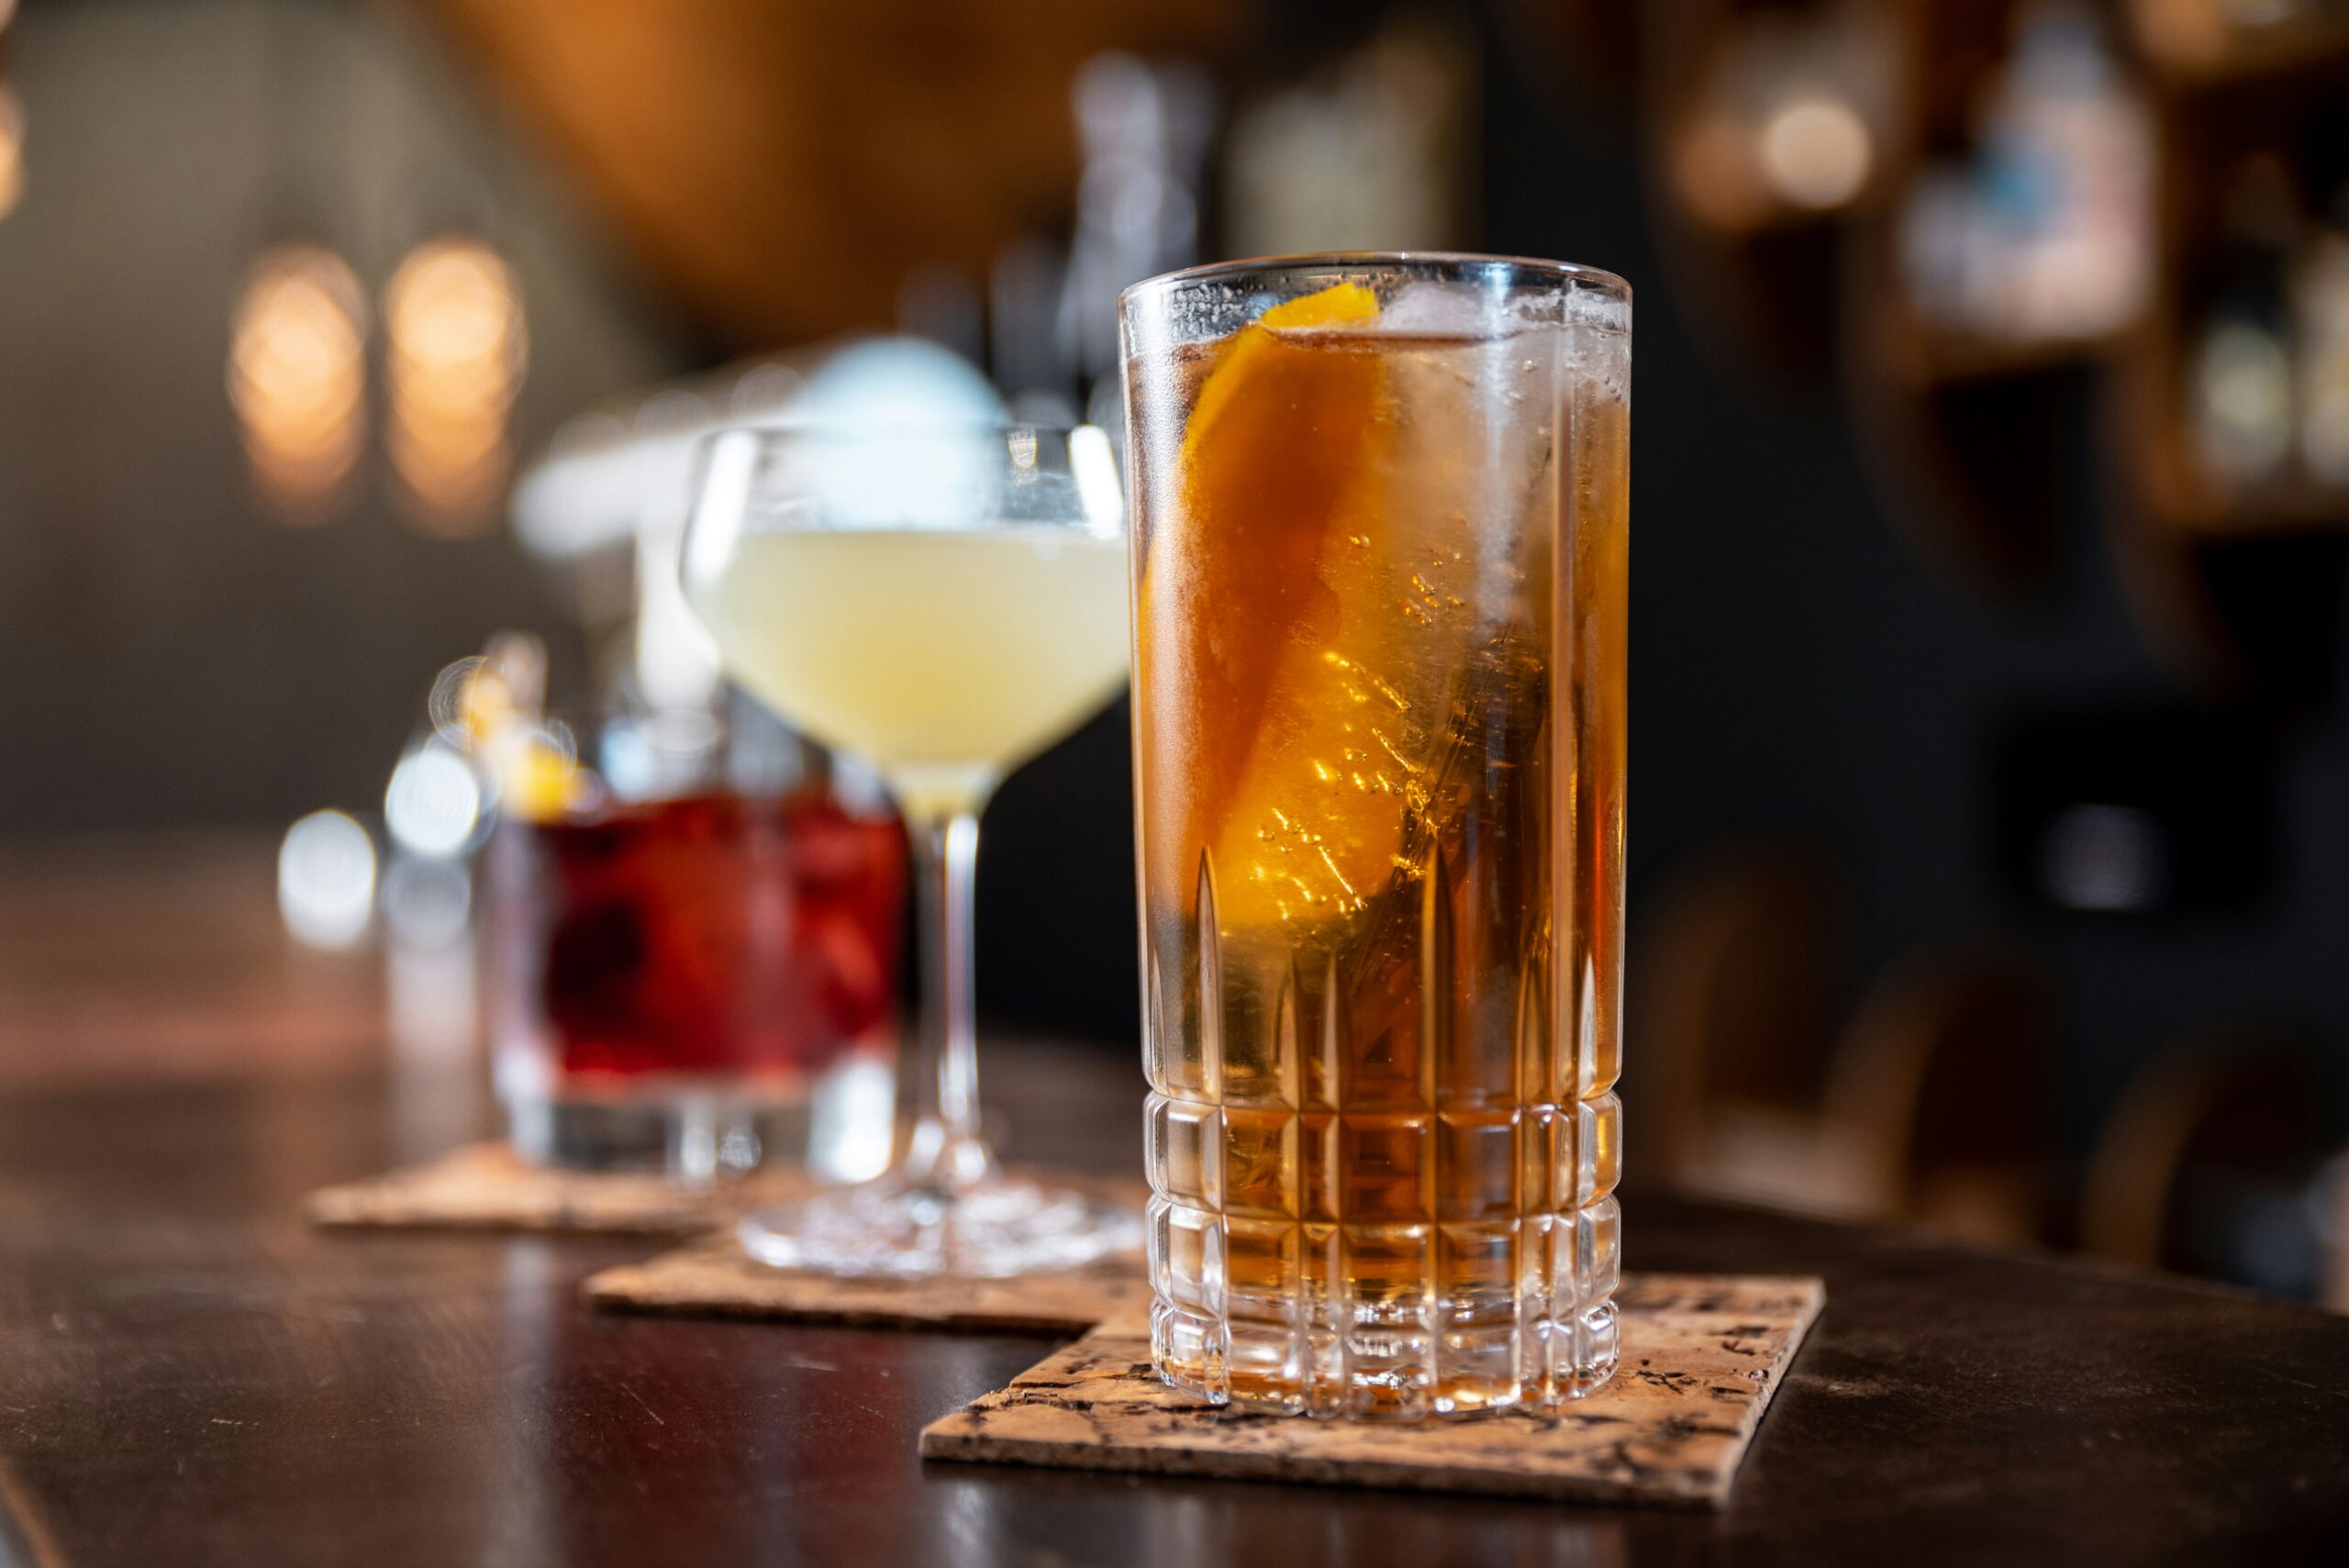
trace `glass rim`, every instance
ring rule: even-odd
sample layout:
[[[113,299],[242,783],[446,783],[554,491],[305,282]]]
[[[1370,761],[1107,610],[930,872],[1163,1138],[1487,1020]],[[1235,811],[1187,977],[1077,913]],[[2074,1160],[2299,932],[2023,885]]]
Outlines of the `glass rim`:
[[[702,521],[706,493],[715,474],[741,467],[732,483],[756,484],[753,473],[774,465],[869,462],[874,452],[889,457],[894,448],[929,445],[949,450],[988,475],[1009,470],[1009,489],[1035,505],[1043,489],[1074,485],[1077,509],[1065,517],[1046,511],[1004,517],[1002,523],[1078,530],[1098,538],[1124,535],[1128,523],[1115,437],[1106,427],[1090,423],[914,417],[875,420],[806,419],[719,425],[693,439],[686,540]],[[852,530],[841,523],[802,519],[803,531]],[[921,531],[950,531],[942,522],[917,523],[907,517],[898,526]]]
[[[1264,256],[1196,264],[1148,277],[1121,289],[1117,305],[1121,314],[1142,295],[1202,282],[1249,274],[1275,276],[1302,272],[1337,271],[1408,272],[1450,267],[1499,270],[1556,284],[1582,284],[1616,295],[1629,305],[1633,289],[1620,274],[1594,266],[1543,258],[1463,251],[1418,250],[1338,251]]]
[[[763,444],[783,439],[823,439],[890,440],[933,436],[994,438],[1025,436],[1064,439],[1083,430],[1101,428],[1085,420],[1055,421],[896,417],[877,420],[783,417],[777,419],[718,425],[695,436],[695,445],[705,448],[723,439],[755,439]]]

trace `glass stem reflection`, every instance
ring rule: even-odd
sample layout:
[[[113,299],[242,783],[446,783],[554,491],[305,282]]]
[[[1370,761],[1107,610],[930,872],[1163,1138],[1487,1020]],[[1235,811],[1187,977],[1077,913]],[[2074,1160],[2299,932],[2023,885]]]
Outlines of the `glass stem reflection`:
[[[994,1162],[979,1128],[974,993],[974,889],[978,835],[978,815],[967,808],[908,821],[914,854],[924,979],[919,1049],[911,1054],[900,1090],[912,1115],[906,1174],[943,1196],[960,1194],[990,1174]]]

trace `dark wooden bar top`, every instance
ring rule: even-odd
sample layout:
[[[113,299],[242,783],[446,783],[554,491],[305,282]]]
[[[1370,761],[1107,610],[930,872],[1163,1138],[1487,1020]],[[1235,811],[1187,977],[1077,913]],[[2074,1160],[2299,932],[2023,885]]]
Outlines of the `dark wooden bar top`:
[[[1726,1513],[1709,1516],[921,1462],[918,1428],[1030,1365],[1049,1342],[610,1316],[584,1308],[576,1287],[589,1271],[651,1251],[646,1243],[310,1231],[297,1216],[306,1191],[435,1151],[488,1125],[477,1077],[444,1054],[364,1038],[367,987],[308,972],[221,981],[235,907],[195,898],[165,923],[185,933],[173,986],[210,1001],[139,1008],[110,965],[160,972],[97,897],[82,940],[28,914],[0,873],[0,929],[19,940],[0,994],[0,1485],[7,1560],[36,1565],[546,1564],[1145,1565],[1806,1563],[2349,1562],[2349,1319],[2176,1279],[1643,1194],[1626,1202],[1626,1261],[1636,1269],[1821,1273],[1829,1306],[1766,1419]],[[1065,1046],[991,1047],[988,1084],[1019,1152],[1129,1169],[1138,1162],[1140,1084],[1130,1052]],[[315,1006],[344,1044],[217,1068],[239,1018],[271,1039],[300,1040]],[[105,939],[112,958],[29,962],[25,953]]]
[[[646,1251],[644,1243],[309,1232],[295,1216],[304,1191],[391,1162],[406,1095],[442,1093],[375,1077],[314,1077],[16,1092],[0,1104],[0,1471],[18,1560],[30,1564],[962,1564],[1416,1563],[2277,1562],[2320,1559],[2349,1540],[2349,1320],[2169,1279],[1648,1195],[1628,1207],[1627,1246],[1634,1267],[1820,1273],[1830,1282],[1828,1309],[1765,1424],[1727,1513],[1711,1517],[921,1463],[918,1429],[1039,1359],[1041,1342],[601,1316],[576,1298],[584,1273]],[[1097,1160],[1133,1119],[1125,1076],[1100,1058],[1032,1048],[997,1064],[1004,1089],[1050,1098],[1047,1125],[1087,1125]]]

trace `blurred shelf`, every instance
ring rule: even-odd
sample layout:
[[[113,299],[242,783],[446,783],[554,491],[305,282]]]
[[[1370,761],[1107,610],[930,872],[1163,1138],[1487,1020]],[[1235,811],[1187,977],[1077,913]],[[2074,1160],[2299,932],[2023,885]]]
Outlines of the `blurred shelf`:
[[[2327,550],[2349,536],[2349,497],[2304,484],[2230,495],[2200,469],[2185,397],[2199,332],[2233,280],[2226,231],[2227,182],[2247,156],[2282,161],[2314,213],[2349,174],[2338,130],[2349,125],[2349,8],[2259,26],[2235,27],[2217,0],[2090,0],[2117,70],[2138,85],[2154,137],[2153,274],[2127,325],[2081,335],[2017,339],[1942,325],[1918,309],[1904,263],[1904,214],[1925,181],[1979,152],[1983,112],[2032,0],[1918,0],[1865,15],[1890,18],[1872,161],[1851,200],[1826,210],[1798,208],[1759,188],[1747,152],[1709,140],[1713,72],[1746,29],[1861,16],[1835,0],[1670,0],[1640,9],[1645,159],[1675,288],[1698,312],[1699,336],[1780,396],[1790,385],[1838,381],[1896,523],[1933,566],[1992,603],[2017,604],[2055,584],[2059,538],[2087,506],[2106,518],[2109,551],[2146,637],[2191,683],[2291,701],[2320,683],[2290,662],[2323,659]]]
[[[1799,207],[1780,202],[1761,203],[1752,211],[1735,217],[1703,212],[1683,198],[1677,205],[1690,228],[1731,245],[1780,235],[1832,232],[1868,203],[1865,195],[1830,208]]]
[[[2156,189],[2156,278],[2153,306],[2123,348],[2117,370],[2109,461],[2119,484],[2111,547],[2132,609],[2149,642],[2188,684],[2231,699],[2302,706],[2330,701],[2340,629],[2340,582],[2349,538],[2349,495],[2321,488],[2292,467],[2254,489],[2233,490],[2204,464],[2191,413],[2195,353],[2214,315],[2258,280],[2258,259],[2273,248],[2277,279],[2265,287],[2280,301],[2297,225],[2321,206],[2339,172],[2326,166],[2322,135],[2342,115],[2349,67],[2349,17],[2236,32],[2229,48],[2182,62],[2147,47],[2157,84],[2162,173]]]
[[[2273,83],[2279,79],[2340,71],[2349,55],[2349,15],[2317,17],[2244,28],[2218,24],[2221,36],[2203,41],[2167,40],[2143,20],[2149,6],[2132,7],[2137,21],[2132,32],[2154,84],[2164,91],[2190,93],[2249,83]]]
[[[2102,366],[2111,359],[2122,340],[2119,334],[2030,339],[2005,339],[1918,327],[1897,340],[1888,365],[1910,383],[1923,386],[1987,381]]]
[[[2233,499],[2211,495],[2201,489],[2188,495],[2149,491],[2146,498],[2154,518],[2168,530],[2189,539],[2215,542],[2249,538],[2349,532],[2349,495],[2309,485],[2291,487]]]
[[[1782,391],[1788,381],[1820,388],[1832,382],[1843,285],[1841,264],[1843,236],[1859,215],[1879,205],[1889,186],[1883,165],[1883,128],[1865,83],[1820,59],[1779,80],[1755,65],[1757,32],[1775,37],[1777,51],[1800,50],[1787,30],[1812,19],[1858,14],[1833,3],[1789,6],[1772,0],[1670,0],[1635,8],[1641,28],[1642,124],[1647,182],[1675,290],[1700,312],[1706,340],[1753,379]],[[1804,203],[1801,158],[1783,151],[1772,165],[1765,108],[1785,109],[1798,103],[1839,106],[1810,150],[1832,165],[1816,206]]]

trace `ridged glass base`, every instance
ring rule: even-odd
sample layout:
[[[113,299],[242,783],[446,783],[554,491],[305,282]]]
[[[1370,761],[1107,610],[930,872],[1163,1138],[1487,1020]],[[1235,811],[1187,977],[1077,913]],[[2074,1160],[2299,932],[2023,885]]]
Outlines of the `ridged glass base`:
[[[1619,1103],[1611,1093],[1564,1107],[1350,1115],[1215,1108],[1152,1095],[1149,1113],[1152,1362],[1167,1382],[1211,1399],[1286,1413],[1407,1418],[1517,1407],[1549,1407],[1604,1385],[1618,1361],[1614,1294],[1620,1275]],[[1280,1194],[1295,1195],[1303,1219],[1278,1213]]]
[[[1547,1409],[1597,1390],[1613,1375],[1619,1360],[1616,1308],[1607,1302],[1561,1323],[1546,1320],[1528,1329],[1439,1330],[1423,1328],[1361,1329],[1344,1335],[1219,1320],[1161,1302],[1152,1306],[1152,1365],[1168,1384],[1211,1400],[1278,1413],[1405,1420],[1509,1408]]]

